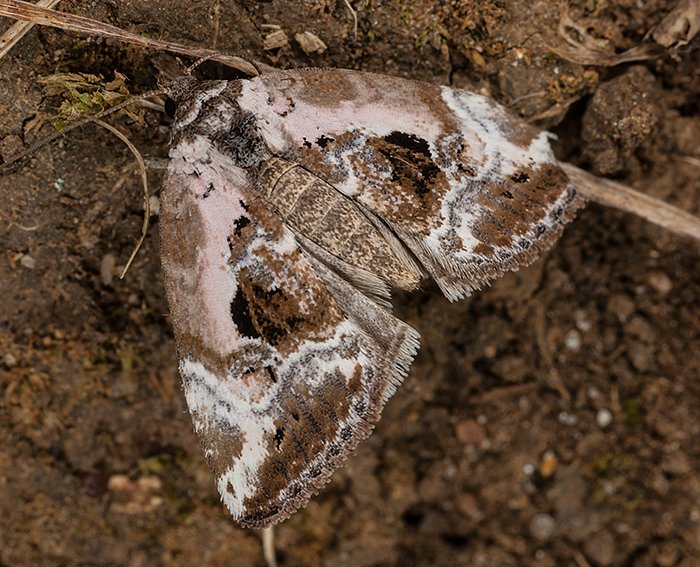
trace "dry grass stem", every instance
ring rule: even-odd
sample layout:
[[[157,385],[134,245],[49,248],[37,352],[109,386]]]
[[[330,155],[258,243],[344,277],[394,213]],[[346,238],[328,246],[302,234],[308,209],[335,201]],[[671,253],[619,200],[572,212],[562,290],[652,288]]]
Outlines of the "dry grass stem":
[[[242,58],[224,54],[211,50],[187,46],[176,43],[148,38],[127,32],[111,25],[83,17],[48,9],[19,0],[0,0],[0,16],[7,17],[71,31],[114,38],[132,44],[144,47],[167,51],[198,58],[209,56],[214,60],[253,76],[259,75],[258,70],[266,68],[265,64],[257,62],[252,63]]]
[[[26,35],[35,24],[31,22],[20,22],[18,21],[9,28],[0,38],[0,60],[4,57],[24,35]],[[47,8],[53,8],[61,0],[40,0],[37,4],[37,6]]]
[[[263,553],[267,567],[277,567],[276,553],[274,547],[274,526],[270,526],[262,530],[261,537],[262,537]]]
[[[597,177],[571,164],[560,163],[578,190],[585,198],[598,203],[632,213],[668,230],[681,235],[688,236],[700,241],[700,219],[689,213],[665,202],[613,181]]]

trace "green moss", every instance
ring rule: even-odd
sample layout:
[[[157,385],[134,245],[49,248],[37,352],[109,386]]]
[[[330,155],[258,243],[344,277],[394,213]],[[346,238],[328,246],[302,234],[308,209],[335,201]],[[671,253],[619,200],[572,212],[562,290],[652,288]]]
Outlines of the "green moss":
[[[623,421],[624,425],[631,428],[636,427],[640,424],[641,418],[640,401],[636,397],[622,401],[623,417]]]
[[[59,131],[78,119],[97,114],[128,99],[131,95],[126,85],[126,77],[115,70],[115,77],[112,81],[106,82],[103,76],[83,73],[58,73],[41,79],[49,96],[59,96],[63,98],[54,121],[55,127]],[[134,118],[138,117],[135,110],[128,111]]]
[[[144,475],[148,475],[163,476],[167,468],[169,468],[173,463],[172,455],[163,453],[139,461],[139,470]]]

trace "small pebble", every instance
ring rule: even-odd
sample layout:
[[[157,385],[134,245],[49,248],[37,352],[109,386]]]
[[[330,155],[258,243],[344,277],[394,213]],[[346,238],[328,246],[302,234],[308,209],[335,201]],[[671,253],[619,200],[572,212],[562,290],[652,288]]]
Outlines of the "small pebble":
[[[543,454],[540,462],[539,469],[540,475],[545,479],[551,478],[556,472],[558,465],[558,460],[556,455],[553,451],[549,450]]]
[[[455,425],[455,433],[458,440],[463,444],[478,445],[483,441],[485,436],[483,428],[474,420],[462,420]]]
[[[576,327],[580,331],[584,333],[588,332],[592,329],[592,325],[588,318],[586,312],[582,310],[578,310],[575,314]]]
[[[477,499],[473,494],[462,492],[457,494],[455,503],[458,510],[464,515],[477,522],[483,519],[484,515],[481,510]]]
[[[624,323],[634,312],[636,306],[634,301],[628,296],[622,293],[618,293],[611,296],[608,301],[607,310],[615,316],[619,321]]]
[[[17,360],[15,356],[10,353],[6,353],[3,358],[3,363],[7,368],[11,368],[17,365]]]
[[[28,255],[23,255],[20,259],[20,264],[24,267],[31,270],[35,268],[36,264],[36,260],[32,257]]]
[[[152,194],[149,198],[149,204],[150,216],[158,216],[160,209],[160,202],[158,197]]]
[[[263,49],[267,51],[282,48],[288,44],[288,36],[283,30],[279,29],[271,32],[264,37]]]
[[[566,334],[564,342],[565,342],[565,345],[570,351],[577,352],[581,349],[582,344],[581,335],[577,330],[573,329]]]
[[[609,531],[604,531],[590,537],[584,544],[586,556],[591,558],[593,564],[602,567],[607,567],[615,564],[616,544],[614,536]]]
[[[163,499],[159,494],[162,490],[162,482],[157,476],[143,476],[134,481],[125,475],[114,475],[108,479],[108,489],[112,494],[112,500],[110,506],[110,511],[122,514],[133,515],[141,515],[154,512],[163,505]]]
[[[666,295],[671,291],[673,287],[673,283],[670,277],[665,273],[660,271],[656,271],[648,274],[647,279],[650,286],[657,292],[662,295]]]
[[[108,286],[112,284],[115,273],[116,262],[116,258],[114,254],[108,253],[103,256],[100,267],[100,275],[103,285]]]
[[[109,491],[113,491],[117,492],[126,490],[132,484],[128,476],[121,474],[117,474],[109,477],[107,486]]]
[[[596,417],[596,422],[598,426],[602,429],[607,428],[611,424],[612,420],[612,416],[611,412],[607,409],[603,408],[598,411]]]
[[[560,412],[558,416],[559,422],[565,425],[572,426],[576,425],[578,421],[578,417],[574,415],[567,412]]]
[[[540,541],[547,541],[554,535],[556,528],[556,521],[550,514],[540,513],[534,516],[530,523],[529,529],[532,536]]]
[[[491,345],[488,345],[484,347],[484,349],[483,354],[485,358],[491,359],[495,357],[497,353],[497,350],[495,346]]]

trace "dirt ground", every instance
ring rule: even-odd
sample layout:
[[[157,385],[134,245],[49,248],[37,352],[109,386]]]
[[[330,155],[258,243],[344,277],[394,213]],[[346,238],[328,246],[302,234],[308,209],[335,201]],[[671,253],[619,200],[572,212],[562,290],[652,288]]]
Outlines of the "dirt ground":
[[[573,221],[553,250],[531,267],[505,277],[469,299],[450,305],[434,287],[396,300],[397,313],[423,333],[422,348],[406,382],[388,405],[374,434],[317,498],[275,531],[280,565],[371,566],[700,566],[700,246],[617,211],[590,205]],[[179,384],[174,348],[159,271],[157,217],[126,279],[116,278],[141,230],[142,201],[136,162],[122,143],[103,129],[88,125],[41,149],[16,172],[0,178],[0,478],[0,565],[264,566],[259,533],[236,527],[221,505],[192,428]],[[61,8],[146,35],[220,49],[282,67],[319,66],[356,68],[470,88],[490,96],[557,134],[559,156],[700,215],[700,44],[666,49],[646,60],[605,67],[601,53],[614,56],[640,44],[677,4],[670,0],[576,0],[566,12],[547,0],[427,1],[353,0],[359,26],[343,0],[254,2],[93,0],[61,3]],[[34,28],[0,63],[0,155],[6,158],[50,131],[49,117],[59,102],[45,91],[39,79],[57,72],[124,73],[132,93],[154,88],[162,69],[177,66],[170,56],[56,30]],[[140,124],[124,116],[115,120],[148,160],[151,190],[157,195],[168,140],[167,117],[149,109]],[[294,36],[307,30],[322,39],[328,49],[306,54]],[[577,27],[578,54],[564,41],[559,23],[567,19]],[[287,44],[266,51],[264,37],[278,29],[286,32]]]

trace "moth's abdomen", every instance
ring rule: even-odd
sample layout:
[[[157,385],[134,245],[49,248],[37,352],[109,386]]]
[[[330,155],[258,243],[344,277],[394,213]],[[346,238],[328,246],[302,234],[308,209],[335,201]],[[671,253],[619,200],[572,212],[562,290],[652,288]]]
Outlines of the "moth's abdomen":
[[[272,158],[264,163],[259,177],[262,190],[270,203],[289,226],[335,257],[351,266],[371,272],[392,287],[408,290],[416,289],[421,278],[420,270],[407,258],[409,254],[397,249],[398,242],[390,242],[359,208],[356,204],[325,181],[299,165],[277,158]]]

